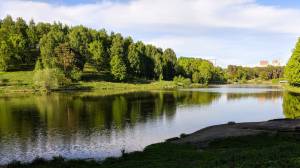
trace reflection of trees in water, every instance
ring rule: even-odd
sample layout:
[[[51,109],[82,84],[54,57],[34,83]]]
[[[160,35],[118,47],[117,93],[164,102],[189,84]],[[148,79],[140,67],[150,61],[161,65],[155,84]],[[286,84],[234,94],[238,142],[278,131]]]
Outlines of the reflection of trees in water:
[[[51,129],[57,129],[67,134],[73,133],[79,130],[100,129],[104,129],[109,130],[113,128],[122,129],[129,126],[133,126],[138,122],[143,123],[164,117],[169,120],[173,118],[176,112],[176,104],[190,104],[207,105],[221,96],[217,93],[211,93],[187,91],[175,92],[144,92],[123,94],[119,95],[91,97],[81,97],[77,95],[67,94],[56,94],[5,99],[0,99],[0,134],[12,133],[16,133],[20,136],[26,136],[33,135],[34,131],[44,129],[44,131]]]
[[[196,105],[209,105],[214,101],[220,98],[221,96],[221,94],[216,92],[208,92],[190,91],[182,91],[178,92],[174,92],[175,96],[177,99],[179,104]]]
[[[110,130],[112,127],[120,129],[127,126],[131,126],[138,122],[143,122],[160,117],[164,115],[168,118],[174,116],[176,108],[176,101],[172,94],[154,93],[133,93],[121,95],[94,97],[82,97],[65,94],[52,94],[49,96],[34,96],[18,98],[0,99],[0,137],[4,134],[17,134],[25,137],[34,136],[34,132],[43,128],[48,130],[51,129],[58,129],[67,134],[75,131],[82,130],[88,131],[90,129],[106,129]]]
[[[176,110],[178,104],[189,104],[208,105],[221,96],[220,94],[199,92],[185,91],[181,92],[171,91],[169,92],[148,92],[132,93],[108,96],[89,96],[85,97],[75,94],[64,94],[58,93],[49,95],[8,98],[0,98],[0,155],[7,155],[11,153],[21,152],[20,155],[29,155],[41,150],[46,152],[50,150],[61,150],[60,145],[62,145],[64,150],[71,150],[73,144],[80,144],[91,143],[93,138],[98,137],[97,142],[109,143],[120,135],[124,134],[133,127],[147,123],[155,122],[160,119],[165,120],[173,120]]]
[[[232,100],[236,100],[244,98],[256,98],[262,101],[267,100],[275,100],[282,97],[282,91],[267,91],[269,92],[265,92],[249,93],[227,93],[226,96],[227,94],[227,99],[228,101]]]
[[[29,98],[20,98],[22,99],[14,98],[1,98],[0,101],[0,137],[4,134],[18,134],[19,137],[27,137],[30,135],[36,134],[36,128],[40,128],[40,119],[38,115],[36,115],[37,113],[37,109],[34,102]]]
[[[295,94],[291,93],[285,92],[283,98],[283,111],[286,118],[299,118],[300,116],[300,95]]]

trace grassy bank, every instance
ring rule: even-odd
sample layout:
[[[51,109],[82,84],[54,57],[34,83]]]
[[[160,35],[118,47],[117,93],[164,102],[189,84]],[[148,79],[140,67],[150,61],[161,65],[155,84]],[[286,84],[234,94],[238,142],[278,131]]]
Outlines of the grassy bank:
[[[296,93],[300,94],[300,87],[296,87],[288,85],[286,85],[285,84],[284,89],[289,92]]]
[[[92,92],[95,94],[115,94],[129,92],[133,91],[154,90],[171,89],[175,89],[180,86],[175,83],[171,81],[133,81],[126,83],[113,82],[109,82],[103,81],[96,79],[97,80],[80,81],[66,88],[58,89],[54,91],[81,91]],[[20,94],[40,92],[34,88],[33,79],[34,71],[19,71],[17,72],[0,72],[0,94],[6,94],[4,95],[22,93]]]
[[[271,168],[291,167],[295,168],[300,166],[300,135],[285,134],[281,133],[276,135],[262,135],[230,138],[213,142],[206,149],[198,149],[194,146],[188,145],[178,145],[167,142],[148,146],[143,152],[137,152],[126,154],[119,158],[109,158],[102,162],[78,160],[72,160],[66,161],[62,158],[56,158],[51,161],[46,161],[39,158],[30,164],[13,163],[7,166],[13,168],[17,167],[24,168],[45,168],[56,167],[91,168],[95,167],[102,168],[116,168],[120,167],[141,168],[139,167],[152,168],[154,167],[159,168],[175,168],[173,167],[183,168],[190,167],[205,168],[220,167],[218,168],[239,167],[247,168],[260,167],[273,167]]]

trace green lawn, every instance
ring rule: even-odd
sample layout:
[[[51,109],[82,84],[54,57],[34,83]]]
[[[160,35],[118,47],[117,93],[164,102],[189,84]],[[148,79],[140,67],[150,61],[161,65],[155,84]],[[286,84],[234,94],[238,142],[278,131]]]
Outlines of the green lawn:
[[[32,71],[19,71],[15,72],[0,72],[0,82],[1,84],[18,85],[31,85],[33,80],[33,76],[34,72]]]
[[[111,94],[116,94],[134,91],[155,90],[170,89],[174,89],[178,87],[173,81],[155,81],[137,80],[133,80],[126,83],[124,82],[107,82],[100,79],[106,79],[108,75],[88,73],[86,71],[83,76],[84,80],[78,82],[73,85],[66,88],[61,89],[60,91],[68,90],[72,90],[74,91],[78,90],[85,91],[92,91],[85,94],[106,94],[104,95]],[[25,93],[29,93],[38,92],[34,88],[33,80],[34,72],[32,71],[19,71],[15,72],[0,72],[0,93],[8,95],[10,94]]]
[[[300,87],[296,87],[288,85],[285,85],[284,88],[286,91],[294,93],[298,93],[299,95],[300,91]]]
[[[16,93],[33,92],[33,76],[34,72],[32,71],[19,71],[15,72],[0,72],[0,93]]]
[[[197,168],[212,168],[216,167],[221,168],[241,167],[246,168],[262,167],[263,168],[280,168],[284,167],[295,168],[300,167],[300,135],[281,134],[272,136],[266,135],[240,137],[236,138],[230,138],[213,142],[209,147],[203,150],[199,149],[191,145],[179,145],[168,143],[161,143],[148,146],[143,152],[137,152],[126,154],[119,158],[111,158],[107,159],[103,162],[76,160],[66,161],[62,158],[56,158],[51,161],[47,161],[39,159],[30,164],[25,164],[15,163],[7,166],[13,168],[17,167],[24,168],[48,168],[52,167],[73,168],[136,168]]]

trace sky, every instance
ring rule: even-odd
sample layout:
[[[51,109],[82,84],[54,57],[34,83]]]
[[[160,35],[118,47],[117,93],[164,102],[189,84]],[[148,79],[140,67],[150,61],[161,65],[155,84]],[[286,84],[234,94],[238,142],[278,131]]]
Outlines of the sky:
[[[275,59],[281,60],[282,64],[287,62],[298,38],[300,33],[300,1],[296,0],[0,0],[0,18],[4,18],[8,14],[14,17],[22,17],[26,20],[34,19],[37,22],[50,22],[59,21],[66,24],[73,25],[82,25],[97,29],[105,28],[108,32],[112,31],[121,33],[125,36],[132,36],[134,40],[141,40],[148,44],[153,44],[164,49],[171,48],[176,52],[177,56],[196,57],[216,60],[217,65],[224,67],[230,64],[249,66],[254,66],[258,64],[260,60],[266,60],[271,61]]]

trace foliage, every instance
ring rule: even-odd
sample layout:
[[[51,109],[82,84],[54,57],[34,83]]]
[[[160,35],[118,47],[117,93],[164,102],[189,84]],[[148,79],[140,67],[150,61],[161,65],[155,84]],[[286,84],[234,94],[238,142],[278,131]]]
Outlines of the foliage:
[[[289,60],[285,68],[285,76],[287,80],[288,80],[290,85],[295,86],[300,86],[300,52],[300,38],[299,38],[292,55]]]
[[[221,68],[217,69],[211,63],[203,60],[193,64],[192,68],[183,67],[178,64],[175,52],[169,48],[164,50],[152,45],[146,45],[141,41],[134,42],[131,37],[123,37],[121,34],[112,32],[109,36],[104,29],[98,30],[90,29],[81,25],[79,26],[69,27],[60,23],[36,23],[32,20],[27,24],[22,18],[18,18],[15,22],[9,15],[1,21],[0,36],[0,70],[5,71],[12,70],[16,67],[23,70],[21,65],[25,65],[37,70],[48,69],[60,69],[65,75],[65,77],[73,81],[79,79],[86,63],[93,66],[100,73],[103,71],[111,73],[114,79],[121,81],[127,79],[148,79],[171,80],[178,75],[191,79],[194,73],[194,81],[201,83],[220,82],[220,80],[225,80],[224,74]],[[184,72],[179,70],[183,68]],[[193,62],[193,60],[188,61]]]
[[[54,68],[55,66],[55,48],[66,41],[66,38],[62,30],[51,30],[50,32],[44,35],[43,36],[40,40],[40,46],[41,58],[43,66],[43,67],[48,68]]]
[[[141,76],[142,69],[143,63],[142,65],[143,57],[142,59],[144,52],[144,47],[142,46],[138,46],[138,44],[133,43],[131,44],[130,45],[128,51],[128,59],[130,67],[130,71],[136,76]]]
[[[111,55],[110,68],[111,66],[111,72],[115,79],[121,81],[126,79],[127,75],[127,69],[125,61],[124,50],[123,45],[124,47],[124,44],[122,36],[120,34],[116,34],[113,39],[112,44],[110,51]]]
[[[287,92],[285,92],[283,96],[283,112],[286,118],[288,118],[295,119],[300,117],[300,98],[298,94],[291,93]]]
[[[120,56],[116,55],[117,56],[113,56],[110,63],[111,68],[111,72],[114,77],[117,80],[121,80],[119,81],[125,80],[127,75],[127,71],[126,66],[124,62]]]
[[[105,50],[104,44],[100,41],[94,41],[90,43],[89,46],[88,50],[91,58],[91,60],[90,62],[99,70],[97,71],[108,70],[109,68],[109,63],[108,65],[109,60],[109,56]]]
[[[191,80],[189,78],[185,78],[181,76],[175,76],[173,80],[176,84],[176,85],[183,86],[189,86],[191,84]]]
[[[83,70],[83,65],[85,64],[81,62],[80,55],[74,52],[72,48],[70,47],[68,43],[64,43],[55,48],[55,60],[54,58],[55,63],[55,67],[60,69],[65,75],[67,78],[75,80],[79,80],[81,75],[80,74],[82,68]]]
[[[173,78],[176,74],[176,68],[177,60],[175,52],[172,49],[168,48],[163,52],[162,59],[162,71],[163,79],[168,80],[172,80]]]
[[[51,91],[51,90],[60,88],[61,86],[65,86],[70,84],[71,82],[60,69],[49,69],[48,68],[44,69],[35,71],[33,79],[34,85],[36,89],[41,90]]]
[[[210,62],[206,60],[199,58],[190,58],[182,57],[178,59],[179,73],[188,78],[192,79],[193,82],[196,83],[206,84],[211,83],[221,83],[225,82],[225,77],[222,68],[213,66],[214,65]]]
[[[254,79],[269,80],[281,78],[283,77],[284,67],[280,66],[276,66],[258,67],[246,67],[231,65],[229,65],[226,70],[227,77],[230,82],[236,82],[250,80]]]

